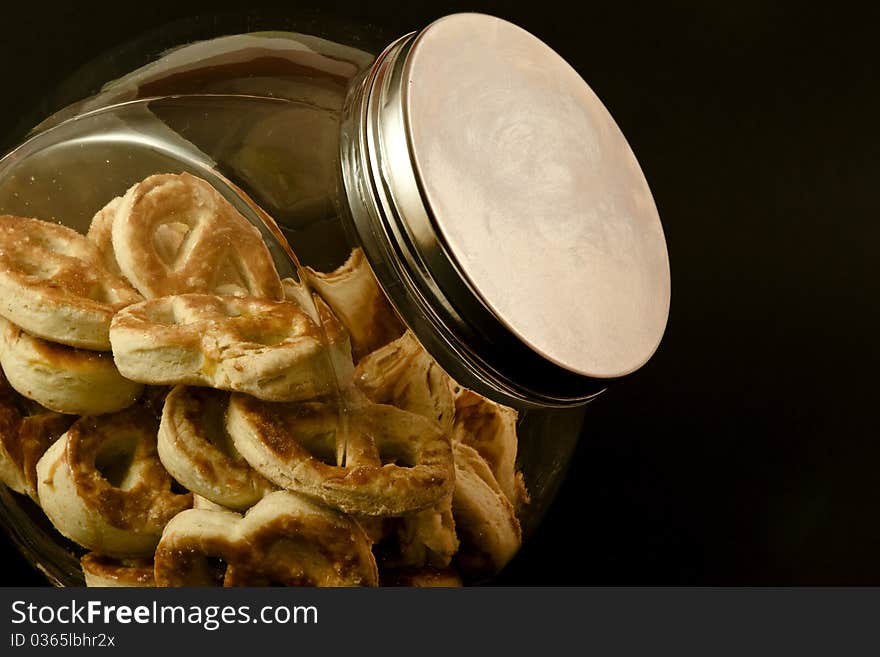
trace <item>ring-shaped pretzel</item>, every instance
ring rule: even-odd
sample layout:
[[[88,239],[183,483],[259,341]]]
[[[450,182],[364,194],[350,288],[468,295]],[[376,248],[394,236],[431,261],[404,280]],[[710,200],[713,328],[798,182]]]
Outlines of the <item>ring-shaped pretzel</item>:
[[[411,331],[406,331],[401,337],[369,354],[359,361],[355,370],[354,379],[356,387],[375,403],[388,404],[419,415],[437,424],[444,433],[451,434],[455,412],[453,382],[424,349]],[[379,547],[383,564],[398,568],[447,567],[459,546],[451,508],[451,495],[432,508],[393,519],[388,528],[396,540],[383,542]]]
[[[452,492],[454,472],[449,438],[432,423],[419,416],[391,406],[367,403],[350,412],[340,413],[337,407],[328,403],[268,404],[244,395],[233,395],[227,414],[227,427],[237,449],[254,468],[279,487],[300,492],[346,512],[372,516],[396,516],[433,507]]]
[[[39,498],[41,505],[54,526],[65,536],[86,548],[114,557],[146,556],[152,553],[159,540],[164,525],[179,512],[192,506],[192,495],[172,492],[172,479],[159,461],[156,445],[157,420],[153,414],[141,406],[133,406],[120,413],[95,417],[83,417],[53,444],[37,464]]]
[[[93,216],[89,229],[86,236],[96,247],[106,268],[115,274],[122,275],[113,250],[112,239],[112,225],[122,201],[122,197],[115,197]]]
[[[28,334],[15,325],[0,318],[0,360],[9,382],[20,394],[53,411],[77,415],[97,415],[119,411],[133,404],[142,395],[143,385],[124,378],[119,372],[110,353],[93,351],[57,344]]]

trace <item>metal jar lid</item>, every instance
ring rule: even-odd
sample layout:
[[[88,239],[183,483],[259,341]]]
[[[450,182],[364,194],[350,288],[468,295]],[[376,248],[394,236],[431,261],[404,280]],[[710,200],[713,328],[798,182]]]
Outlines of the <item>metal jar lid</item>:
[[[388,47],[349,96],[342,134],[342,169],[355,232],[392,304],[444,368],[464,385],[491,389],[526,402],[563,405],[582,402],[603,389],[609,381],[632,373],[650,358],[662,338],[670,308],[670,273],[664,234],[648,184],[624,136],[600,100],[571,66],[539,39],[511,23],[481,14],[456,14],[438,20],[419,33],[408,35]]]

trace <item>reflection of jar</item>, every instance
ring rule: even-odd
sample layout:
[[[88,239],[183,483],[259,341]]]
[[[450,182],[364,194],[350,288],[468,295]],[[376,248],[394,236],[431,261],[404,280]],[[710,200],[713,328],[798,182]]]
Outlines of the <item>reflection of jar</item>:
[[[525,536],[534,529],[553,498],[579,434],[587,402],[613,380],[633,372],[650,357],[662,336],[669,305],[669,272],[664,239],[654,203],[635,158],[607,111],[578,75],[543,43],[511,24],[484,15],[462,14],[439,20],[421,32],[401,38],[376,57],[356,48],[300,34],[269,32],[222,37],[180,47],[44,121],[27,141],[0,162],[0,213],[61,222],[84,233],[98,209],[150,174],[189,172],[209,182],[262,232],[280,276],[288,278],[300,301],[320,320],[307,292],[321,293],[345,325],[351,320],[333,288],[363,254],[383,293],[375,302],[384,342],[408,327],[460,390],[462,386],[518,411],[516,470],[521,471],[531,501],[513,500]],[[60,540],[29,501],[4,492],[5,522],[28,556],[58,584],[81,582],[68,544]],[[351,368],[333,361],[338,387],[331,404],[350,413]],[[349,325],[355,362],[381,347],[383,340]],[[404,367],[393,374],[404,379],[413,374]]]

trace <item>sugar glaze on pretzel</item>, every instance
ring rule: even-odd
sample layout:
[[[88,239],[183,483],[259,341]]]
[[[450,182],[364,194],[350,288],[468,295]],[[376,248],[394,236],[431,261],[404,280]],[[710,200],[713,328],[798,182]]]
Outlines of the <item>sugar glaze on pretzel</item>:
[[[126,308],[115,316],[111,328],[114,359],[121,373],[129,379],[155,385],[198,385],[246,393],[265,400],[282,401],[305,399],[325,394],[335,389],[339,373],[335,364],[347,365],[349,377],[351,369],[347,336],[341,331],[318,326],[295,302],[197,294],[186,294],[149,300]]]
[[[48,517],[61,533],[86,548],[114,557],[145,556],[151,554],[157,545],[164,525],[176,514],[192,505],[192,495],[172,492],[172,479],[159,460],[156,448],[157,420],[151,412],[138,405],[116,414],[81,418],[51,446],[37,464],[39,500]]]
[[[209,293],[257,297],[275,300],[283,298],[281,283],[270,253],[258,229],[249,222],[209,183],[188,173],[153,175],[131,187],[122,198],[112,220],[112,247],[120,270],[147,299],[182,293]]]
[[[346,515],[314,503],[299,495],[286,491],[277,491],[266,496],[243,516],[229,511],[194,509],[182,512],[167,524],[155,554],[155,579],[158,586],[262,586],[276,584],[291,586],[377,586],[378,572],[368,538],[359,525]]]
[[[420,344],[411,331],[407,331],[404,335],[385,346],[371,353],[359,361],[355,370],[354,379],[356,385],[369,399],[377,403],[390,404],[420,415],[434,422],[446,433],[451,433],[456,408],[453,393],[454,383]]]
[[[112,317],[122,307],[141,300],[140,296],[125,279],[113,273],[106,268],[95,245],[86,238],[70,228],[36,219],[4,215],[0,219],[0,315],[35,336],[57,343],[93,350],[110,350],[109,328]]]

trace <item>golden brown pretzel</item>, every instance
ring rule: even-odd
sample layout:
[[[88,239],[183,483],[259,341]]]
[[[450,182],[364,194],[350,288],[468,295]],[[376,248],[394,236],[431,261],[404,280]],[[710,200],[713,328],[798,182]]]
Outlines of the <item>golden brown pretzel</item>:
[[[352,351],[355,362],[367,354],[399,337],[405,329],[381,290],[360,248],[355,248],[347,261],[335,271],[328,273],[319,272],[309,268],[304,269],[307,284],[326,301],[351,335]]]
[[[22,397],[9,386],[0,373],[0,480],[13,490],[22,494],[26,494],[38,502],[36,464],[53,442],[66,431],[76,418],[52,412]]]
[[[141,406],[134,406],[119,413],[95,417],[83,417],[52,445],[37,464],[39,498],[41,505],[54,526],[64,535],[86,548],[116,557],[143,556],[151,554],[159,540],[163,527],[174,515],[192,505],[192,495],[172,492],[172,479],[159,460],[156,447],[157,420],[153,414]]]
[[[343,514],[313,503],[301,496],[285,491],[277,491],[266,496],[243,516],[232,512],[194,509],[179,514],[166,527],[155,554],[155,578],[158,586],[256,586],[278,584],[293,586],[375,586],[378,582],[377,566],[370,550],[370,541],[357,523]]]
[[[67,227],[34,219],[5,215],[0,217],[0,315],[35,336],[66,345],[97,350],[109,350],[109,325],[114,314],[122,307],[141,300],[141,296],[120,276],[114,274],[106,268],[96,247],[85,237]]]
[[[421,345],[411,331],[407,331],[403,336],[366,356],[359,361],[355,370],[354,379],[356,386],[374,403],[389,404],[420,415],[436,423],[446,434],[451,433],[455,414],[455,403],[453,395],[453,382]]]
[[[283,298],[281,283],[270,254],[258,229],[250,223],[209,183],[188,173],[153,175],[131,187],[122,198],[112,222],[112,245],[119,268],[138,290],[147,298],[186,293],[210,293],[260,297],[275,300]]]
[[[110,330],[114,359],[121,373],[129,379],[155,385],[200,385],[250,394],[262,399],[281,401],[306,399],[329,393],[336,388],[337,363],[347,364],[350,377],[351,367],[347,337],[341,332],[319,327],[296,303],[244,297],[187,294],[149,300],[126,308],[115,316]]]
[[[455,396],[455,418],[452,438],[454,442],[461,442],[475,449],[485,460],[501,489],[515,508],[529,501],[528,493],[521,472],[516,472],[516,460],[518,445],[517,431],[516,427],[518,414],[515,409],[496,403],[470,390],[459,388]]]
[[[122,272],[119,268],[112,245],[112,225],[122,201],[122,197],[116,197],[94,215],[86,236],[97,248],[107,269],[113,273],[121,276]]]
[[[227,427],[237,449],[253,467],[276,485],[320,499],[329,505],[347,512],[373,516],[396,516],[429,508],[437,504],[451,492],[455,480],[449,439],[432,423],[419,416],[391,406],[366,403],[355,410],[341,414],[336,406],[320,402],[269,404],[244,395],[233,395],[227,414]],[[373,457],[378,450],[379,460]]]
[[[19,393],[53,411],[78,415],[96,415],[118,411],[134,403],[143,391],[143,385],[125,379],[117,369],[110,353],[87,350],[54,343],[28,334],[4,319],[0,317],[0,359],[9,382]]]
[[[275,487],[247,464],[235,448],[225,428],[225,415],[230,393],[206,388],[177,386],[166,396],[158,436],[158,453],[163,464],[172,476],[190,491],[224,507],[238,510],[250,508]]]

